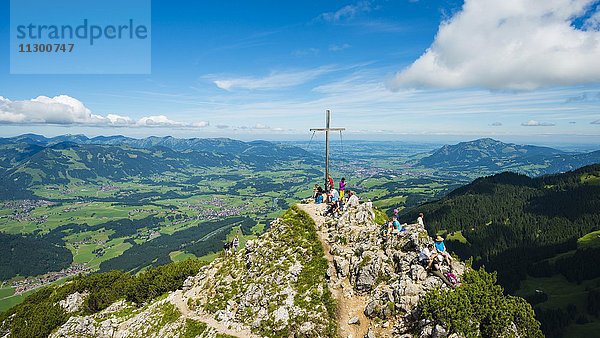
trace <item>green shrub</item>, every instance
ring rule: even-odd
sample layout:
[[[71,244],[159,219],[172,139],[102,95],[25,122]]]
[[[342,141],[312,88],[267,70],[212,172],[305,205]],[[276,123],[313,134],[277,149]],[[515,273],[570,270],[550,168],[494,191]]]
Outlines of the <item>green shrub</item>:
[[[78,276],[61,286],[51,286],[43,288],[26,298],[24,302],[0,314],[0,323],[3,329],[9,329],[12,337],[43,337],[48,335],[56,328],[65,323],[72,314],[65,313],[61,307],[55,304],[69,295],[76,292],[88,292],[89,296],[85,300],[83,307],[78,314],[93,314],[105,309],[111,304],[123,298],[140,304],[154,299],[163,294],[180,288],[187,277],[196,274],[201,266],[205,264],[197,260],[188,260],[149,269],[135,276],[119,271],[114,271],[83,276]]]
[[[510,325],[515,323],[517,334],[522,337],[543,337],[539,323],[534,317],[534,313],[530,305],[522,298],[510,296],[504,296],[502,287],[496,284],[496,273],[487,273],[484,269],[466,271],[463,277],[463,284],[454,290],[436,289],[429,292],[419,300],[419,306],[423,317],[441,325],[448,329],[450,333],[457,333],[469,337],[512,337],[515,332],[510,331]]]

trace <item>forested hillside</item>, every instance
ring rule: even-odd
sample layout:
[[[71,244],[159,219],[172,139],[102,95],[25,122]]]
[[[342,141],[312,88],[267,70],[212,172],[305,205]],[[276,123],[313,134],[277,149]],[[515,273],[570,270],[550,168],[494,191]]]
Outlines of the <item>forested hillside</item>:
[[[600,269],[597,265],[600,249],[592,246],[582,246],[580,238],[600,229],[600,163],[562,174],[534,178],[512,173],[504,173],[478,179],[470,184],[455,190],[441,200],[403,211],[402,218],[410,223],[417,212],[424,212],[430,234],[446,234],[448,247],[463,258],[473,256],[475,266],[485,265],[488,270],[497,270],[500,282],[510,293],[519,291],[522,281],[529,277],[550,277],[561,273],[568,281],[579,282],[600,277]],[[560,330],[547,327],[546,334],[560,335]],[[592,319],[598,313],[595,306],[590,305],[589,314]],[[586,312],[587,305],[583,304],[579,312]],[[554,320],[548,319],[546,324]]]

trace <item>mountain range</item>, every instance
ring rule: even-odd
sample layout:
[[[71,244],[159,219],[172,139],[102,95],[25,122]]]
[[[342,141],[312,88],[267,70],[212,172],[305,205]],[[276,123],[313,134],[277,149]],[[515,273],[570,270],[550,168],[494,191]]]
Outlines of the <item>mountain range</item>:
[[[11,138],[0,138],[0,169],[2,186],[0,194],[24,197],[27,188],[37,184],[66,184],[74,180],[95,181],[101,179],[116,181],[123,181],[133,176],[144,177],[167,172],[184,172],[192,168],[208,168],[237,167],[255,170],[266,170],[282,164],[296,161],[307,164],[316,164],[317,157],[300,148],[263,141],[244,142],[225,138],[217,139],[179,139],[171,137],[151,137],[140,139],[117,136],[88,138],[82,135],[67,135],[50,138],[32,134],[26,134]]]
[[[463,142],[453,145],[445,145],[415,161],[415,165],[442,170],[460,172],[471,171],[498,172],[508,170],[533,175],[540,175],[567,171],[576,169],[582,166],[600,162],[600,150],[586,153],[571,153],[548,147],[528,145],[521,145],[506,143],[489,138],[483,138],[472,141]]]

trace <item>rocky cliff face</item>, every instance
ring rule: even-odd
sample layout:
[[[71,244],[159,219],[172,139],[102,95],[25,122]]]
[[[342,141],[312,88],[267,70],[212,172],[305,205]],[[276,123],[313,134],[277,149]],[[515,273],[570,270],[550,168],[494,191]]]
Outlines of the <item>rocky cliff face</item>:
[[[421,319],[417,306],[420,297],[429,290],[446,287],[439,278],[429,275],[417,260],[419,250],[431,241],[423,227],[412,225],[404,235],[388,237],[383,235],[374,220],[374,213],[370,203],[364,203],[346,212],[337,220],[321,216],[323,205],[303,204],[292,208],[272,223],[269,231],[257,239],[249,242],[243,250],[228,257],[219,258],[201,269],[196,276],[188,278],[183,288],[143,306],[119,302],[92,316],[74,316],[50,336],[55,337],[212,337],[218,336],[260,337],[364,337],[446,337],[445,329]],[[454,263],[454,270],[461,274],[465,267],[460,263]]]

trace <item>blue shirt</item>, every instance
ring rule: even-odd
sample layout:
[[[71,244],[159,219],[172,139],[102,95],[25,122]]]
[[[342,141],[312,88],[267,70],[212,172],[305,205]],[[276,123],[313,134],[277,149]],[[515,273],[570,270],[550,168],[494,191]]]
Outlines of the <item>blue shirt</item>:
[[[392,222],[394,223],[393,224],[394,228],[399,229],[400,225],[400,223],[396,220]]]
[[[438,252],[442,252],[446,251],[446,249],[443,241],[439,242],[435,242],[435,247]]]

